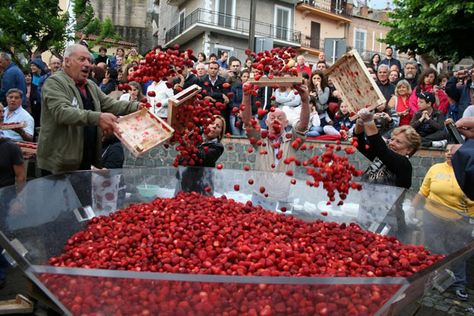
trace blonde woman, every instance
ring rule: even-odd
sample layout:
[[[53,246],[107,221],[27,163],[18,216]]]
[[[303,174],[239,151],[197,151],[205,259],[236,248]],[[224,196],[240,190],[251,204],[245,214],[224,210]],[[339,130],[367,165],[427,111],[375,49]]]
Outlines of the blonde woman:
[[[413,117],[413,113],[410,108],[409,104],[409,100],[412,90],[410,84],[405,80],[400,80],[397,84],[395,90],[395,95],[390,99],[388,104],[390,108],[396,109],[395,110],[400,119],[399,126],[409,125]]]

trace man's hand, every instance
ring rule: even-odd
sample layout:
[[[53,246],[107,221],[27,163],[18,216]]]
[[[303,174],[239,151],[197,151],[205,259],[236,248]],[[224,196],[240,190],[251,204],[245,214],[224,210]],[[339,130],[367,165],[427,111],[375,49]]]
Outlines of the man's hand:
[[[211,101],[212,102],[216,102],[216,100],[210,96],[206,96],[206,97],[203,98],[206,99],[207,99]]]
[[[116,124],[118,119],[114,114],[110,113],[101,113],[100,115],[99,122],[99,126],[102,130],[104,135],[110,135],[116,130],[117,126]]]
[[[463,134],[466,138],[470,139],[474,139],[474,117],[466,117],[459,119],[455,124],[461,134]]]
[[[309,103],[309,91],[308,87],[306,83],[302,84],[300,84],[294,85],[294,87],[298,92],[301,98],[302,103]]]
[[[222,94],[223,99],[225,104],[228,104],[230,100],[229,99],[226,94]]]

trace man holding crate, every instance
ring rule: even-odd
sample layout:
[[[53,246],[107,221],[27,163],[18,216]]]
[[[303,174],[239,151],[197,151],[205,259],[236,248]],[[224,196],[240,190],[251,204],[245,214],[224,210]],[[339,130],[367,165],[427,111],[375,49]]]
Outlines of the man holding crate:
[[[104,94],[94,82],[87,79],[93,63],[91,55],[87,48],[79,44],[75,44],[65,48],[63,69],[46,80],[43,89],[42,97],[41,128],[38,145],[37,161],[43,175],[56,174],[77,170],[85,170],[90,169],[92,165],[98,165],[100,160],[102,134],[112,134],[116,128],[117,115],[123,115],[136,111],[139,106],[139,102],[118,101]]]

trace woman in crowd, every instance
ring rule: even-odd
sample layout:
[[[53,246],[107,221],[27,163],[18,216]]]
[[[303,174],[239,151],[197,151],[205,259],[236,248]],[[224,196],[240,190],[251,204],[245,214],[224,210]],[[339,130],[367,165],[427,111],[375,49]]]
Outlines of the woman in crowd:
[[[122,77],[120,82],[122,83],[126,83],[129,82],[131,74],[135,71],[135,64],[133,63],[129,63],[131,64],[128,64],[124,67]]]
[[[381,61],[381,56],[377,53],[375,53],[372,57],[370,62],[370,66],[372,67],[375,72],[377,72],[379,66]]]
[[[326,122],[332,121],[329,117],[327,112],[328,108],[328,103],[331,92],[328,83],[324,74],[322,71],[316,70],[311,74],[311,80],[309,80],[309,84],[310,100],[314,100],[316,107],[317,112],[318,112],[322,128],[324,128]]]
[[[395,110],[400,119],[398,126],[409,125],[413,116],[413,114],[410,109],[409,104],[409,98],[412,92],[410,84],[405,80],[400,80],[397,84],[395,90],[395,95],[389,100],[388,105],[391,108]]]
[[[241,73],[241,82],[236,83],[231,89],[233,94],[231,102],[228,103],[228,112],[230,116],[229,118],[230,128],[232,135],[237,136],[245,136],[245,131],[240,114],[240,110],[240,106],[242,102],[243,93],[242,88],[244,83],[248,81],[250,73],[248,70],[243,70]],[[239,109],[239,111],[235,112],[234,108]]]
[[[29,112],[30,112],[34,120],[35,127],[39,127],[40,125],[41,103],[41,99],[40,95],[38,91],[38,86],[32,84],[32,75],[30,71],[24,72],[26,85],[26,103],[22,106]]]
[[[205,63],[207,58],[204,52],[200,52],[198,55],[197,60],[194,64],[195,65],[197,65],[199,63]]]
[[[197,155],[199,159],[195,166],[215,168],[217,161],[224,152],[224,147],[221,141],[224,136],[226,128],[225,123],[225,119],[219,115],[215,115],[214,120],[204,131],[203,143],[198,146]],[[177,192],[182,191],[189,192],[193,191],[205,195],[213,195],[213,170],[202,168],[187,167],[179,170],[177,175],[179,182]]]
[[[109,67],[115,69],[117,69],[117,58],[120,57],[120,59],[122,62],[125,58],[125,52],[123,48],[119,47],[118,49],[117,47],[116,54],[110,59],[110,63]],[[121,61],[119,67],[120,65],[121,67],[122,63]]]
[[[374,114],[366,109],[363,109],[358,112],[359,118],[356,123],[353,136],[358,138],[358,150],[372,162],[362,177],[362,179],[372,183],[391,185],[408,189],[411,187],[412,175],[412,166],[409,159],[418,149],[421,144],[421,138],[418,134],[412,127],[407,125],[398,127],[393,130],[392,136],[387,145],[379,133],[374,120]]]
[[[453,212],[442,209],[439,204],[464,214],[470,217],[474,217],[474,201],[470,200],[462,191],[457,182],[451,162],[451,158],[462,145],[457,144],[449,144],[446,149],[445,162],[433,165],[428,171],[418,192],[428,200],[425,207],[429,212],[423,216],[430,217],[429,224],[437,223],[441,226],[450,225],[454,221],[461,218],[461,216]],[[463,260],[454,266],[455,281],[451,288],[460,299],[467,300],[468,296],[465,289],[466,283],[466,264]],[[435,242],[431,250],[440,253],[446,253],[446,249],[435,249],[439,242]],[[464,234],[464,237],[458,236],[445,236],[450,239],[457,238],[467,240],[472,236]],[[443,237],[438,236],[436,237],[444,239]],[[429,203],[433,201],[436,203]],[[453,240],[447,242],[449,243],[453,241]]]
[[[143,57],[138,53],[137,48],[131,48],[126,58],[124,63],[127,64],[129,64],[135,62],[139,63],[139,62]]]
[[[105,77],[106,72],[103,68],[96,65],[93,65],[90,74],[90,79],[95,82],[97,86],[101,86],[100,85]]]
[[[244,65],[244,69],[249,71],[250,72],[254,71],[253,70],[253,59],[251,57],[247,57],[249,58],[246,58]]]
[[[109,94],[116,89],[118,82],[118,74],[117,70],[113,69],[108,69],[106,72],[105,77],[100,85],[100,88],[103,93],[108,94]]]
[[[409,104],[412,111],[414,113],[418,111],[418,98],[421,92],[429,92],[434,94],[436,98],[436,101],[433,107],[438,110],[445,114],[447,113],[449,105],[447,96],[445,92],[434,84],[437,82],[437,71],[431,68],[428,68],[422,72],[419,78],[418,84],[412,93],[409,100]]]
[[[127,84],[131,87],[130,88],[127,93],[124,94],[120,96],[120,100],[131,101],[140,101],[144,97],[139,83],[134,81],[132,81]]]
[[[390,84],[391,83],[395,85],[397,84],[400,78],[400,74],[398,70],[394,69],[392,70],[390,70],[389,77]]]

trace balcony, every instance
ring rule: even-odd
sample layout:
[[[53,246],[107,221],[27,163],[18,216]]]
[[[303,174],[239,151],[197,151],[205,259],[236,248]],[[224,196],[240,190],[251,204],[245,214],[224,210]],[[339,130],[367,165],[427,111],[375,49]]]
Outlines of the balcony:
[[[346,9],[340,3],[336,6],[334,1],[322,0],[317,1],[304,1],[297,4],[296,9],[304,14],[310,14],[323,17],[341,23],[351,23],[351,20],[347,17],[346,13]]]
[[[203,9],[196,9],[166,32],[165,38],[166,46],[185,43],[205,31],[217,31],[221,34],[243,38],[248,38],[249,34],[250,19],[246,18]],[[262,37],[272,38],[276,45],[301,47],[301,32],[290,29],[280,26],[256,21],[255,24],[255,36]]]

